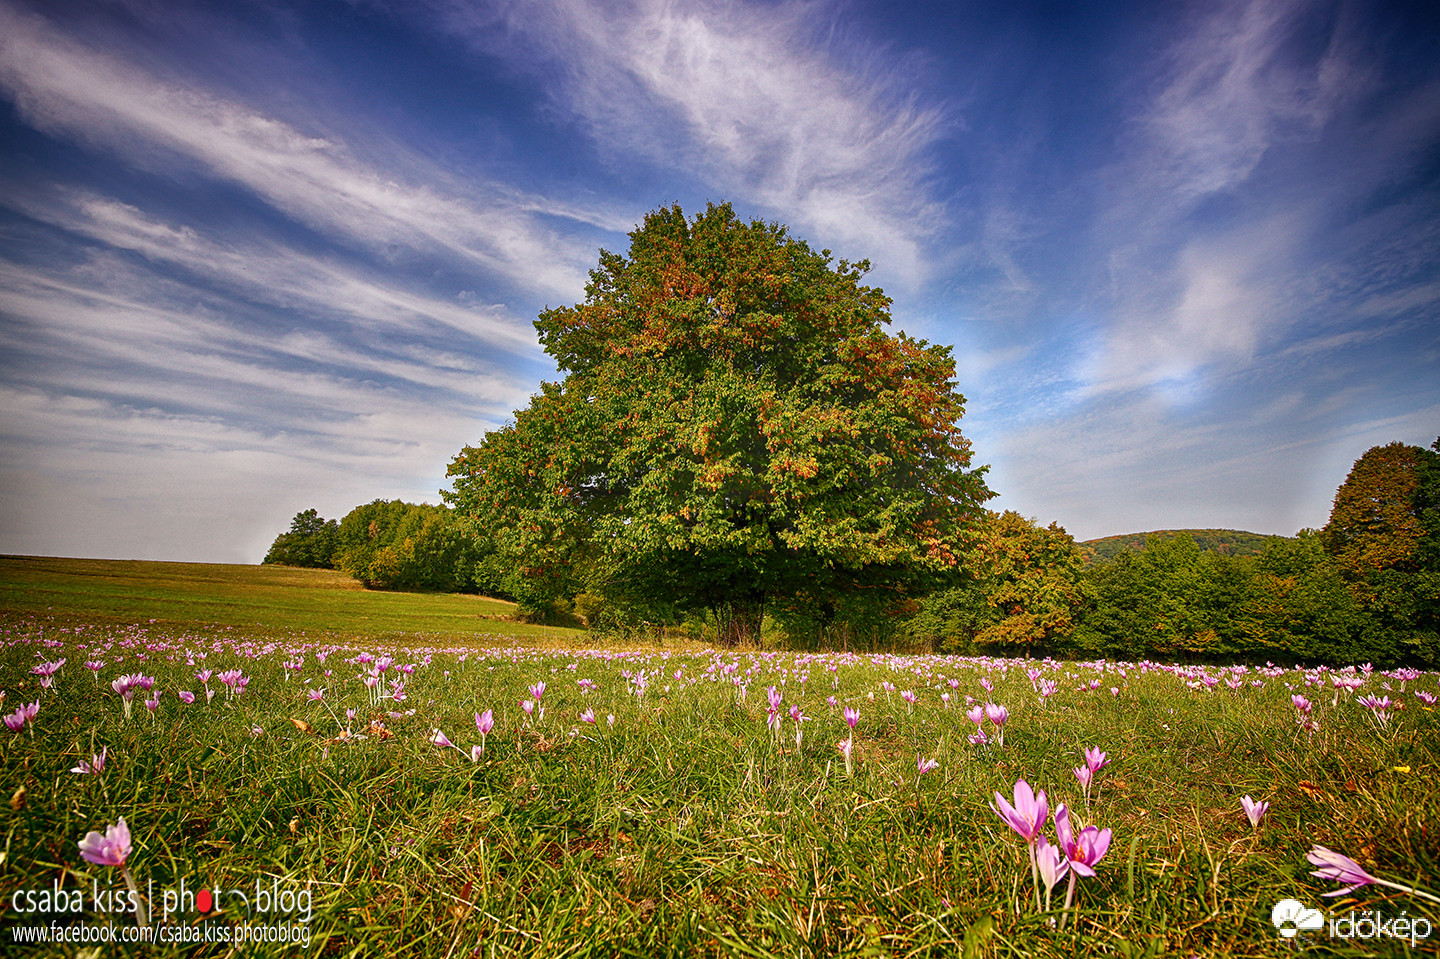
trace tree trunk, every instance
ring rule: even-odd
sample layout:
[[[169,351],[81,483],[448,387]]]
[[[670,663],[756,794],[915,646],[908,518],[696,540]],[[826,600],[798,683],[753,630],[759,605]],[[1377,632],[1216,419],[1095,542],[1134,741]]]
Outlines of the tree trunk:
[[[720,607],[717,611],[718,636],[717,641],[720,646],[728,648],[743,647],[759,647],[764,608],[763,597],[746,600],[737,600]]]

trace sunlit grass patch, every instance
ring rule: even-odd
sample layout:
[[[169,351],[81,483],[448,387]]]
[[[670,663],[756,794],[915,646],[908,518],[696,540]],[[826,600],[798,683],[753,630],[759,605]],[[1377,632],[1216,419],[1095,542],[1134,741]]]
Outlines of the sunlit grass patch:
[[[114,869],[82,860],[80,838],[125,818],[134,839],[126,867],[153,889],[306,890],[311,900],[305,931],[318,954],[505,955],[1157,955],[1167,952],[1283,956],[1295,948],[1271,923],[1271,909],[1290,898],[1339,916],[1352,908],[1435,921],[1437,797],[1435,674],[1185,668],[1153,664],[1027,662],[916,656],[472,647],[218,628],[12,626],[0,663],[5,712],[38,701],[36,714],[3,733],[7,891],[120,885]],[[1041,836],[1056,845],[1055,814],[1064,802],[1075,829],[1110,830],[1108,846],[1067,900],[1068,875],[1037,905],[1026,841],[991,807],[1014,798],[1017,779],[1047,793]],[[1317,844],[1347,855],[1375,876],[1418,892],[1365,885],[1336,900],[1305,855]],[[10,911],[7,922],[135,925],[136,917],[87,908],[75,916]],[[284,918],[234,909],[207,916],[192,908],[155,919],[167,928]],[[1332,954],[1368,955],[1409,944],[1331,936],[1328,927],[1305,941]],[[136,689],[128,720],[115,684],[126,675],[154,681]],[[1241,808],[1245,795],[1270,806],[1256,827]],[[1380,723],[1364,696],[1403,704]],[[853,736],[853,776],[836,744]],[[104,751],[101,772],[70,772]],[[261,954],[292,954],[296,945],[269,943]],[[476,720],[488,710],[495,723],[483,737]]]

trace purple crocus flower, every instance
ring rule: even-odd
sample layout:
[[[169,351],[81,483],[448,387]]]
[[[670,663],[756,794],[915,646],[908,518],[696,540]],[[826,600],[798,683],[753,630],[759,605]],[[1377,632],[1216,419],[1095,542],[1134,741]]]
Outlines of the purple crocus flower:
[[[1306,858],[1311,864],[1321,867],[1310,874],[1319,878],[1348,884],[1343,888],[1322,895],[1328,897],[1338,896],[1352,891],[1357,888],[1377,882],[1376,878],[1368,873],[1353,860],[1348,857],[1321,846],[1314,846]]]
[[[132,837],[125,821],[122,816],[115,825],[107,827],[104,835],[92,830],[79,842],[79,849],[83,859],[93,864],[123,867],[132,850]]]
[[[1015,783],[1014,790],[1014,805],[1009,804],[1000,793],[996,792],[992,809],[1015,831],[1029,843],[1033,844],[1042,831],[1048,816],[1048,805],[1046,795],[1042,789],[1037,795],[1023,778]]]
[[[1350,858],[1321,846],[1315,846],[1307,855],[1307,859],[1311,864],[1321,867],[1310,874],[1316,877],[1348,884],[1343,888],[1322,895],[1329,897],[1343,895],[1363,886],[1373,884],[1385,887],[1439,904],[1440,898],[1422,890],[1378,878],[1371,875]]]
[[[1050,845],[1046,839],[1041,838],[1036,847],[1036,858],[1039,875],[1046,888],[1047,909],[1051,892],[1056,884],[1069,872],[1069,861],[1059,847]]]
[[[1110,829],[1099,829],[1094,826],[1087,826],[1078,833],[1074,833],[1069,818],[1069,809],[1062,803],[1057,809],[1055,815],[1056,834],[1061,849],[1065,852],[1074,873],[1089,877],[1095,876],[1093,866],[1101,860],[1108,850],[1113,835]]]
[[[103,772],[106,762],[109,746],[105,746],[100,754],[93,754],[90,760],[81,759],[76,767],[71,768],[70,772],[80,774],[99,774]]]
[[[1241,798],[1242,808],[1252,827],[1258,828],[1270,805],[1268,802],[1256,802],[1248,794]]]

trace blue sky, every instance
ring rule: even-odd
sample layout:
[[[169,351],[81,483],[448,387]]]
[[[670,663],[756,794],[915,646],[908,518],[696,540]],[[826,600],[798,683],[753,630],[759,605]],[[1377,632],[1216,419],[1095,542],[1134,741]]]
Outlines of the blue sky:
[[[600,246],[620,251],[646,211],[677,201],[689,212],[729,199],[743,216],[781,221],[815,247],[874,263],[871,279],[893,297],[894,327],[954,348],[968,434],[999,498],[990,505],[1062,525],[1078,538],[1169,527],[1225,527],[1286,534],[1325,523],[1336,486],[1367,447],[1397,440],[1427,446],[1440,432],[1440,15],[1433,3],[1221,2],[1173,3],[595,2],[576,0],[185,3],[160,0],[0,1],[0,552],[253,563],[300,509],[335,517],[377,497],[435,502],[450,458],[509,417],[555,371],[530,325],[541,308],[577,302]]]

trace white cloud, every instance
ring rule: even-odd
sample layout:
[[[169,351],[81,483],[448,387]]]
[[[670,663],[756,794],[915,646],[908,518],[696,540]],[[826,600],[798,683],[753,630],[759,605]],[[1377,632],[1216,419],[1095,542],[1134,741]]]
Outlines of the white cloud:
[[[1371,80],[1348,47],[1343,22],[1331,29],[1329,45],[1319,57],[1304,63],[1287,58],[1287,49],[1299,29],[1314,26],[1315,5],[1304,0],[1236,0],[1205,9],[1204,17],[1170,53],[1166,81],[1140,120],[1147,147],[1145,160],[1152,188],[1163,192],[1167,203],[1184,208],[1207,196],[1230,190],[1247,179],[1276,141],[1295,136],[1313,138],[1342,104],[1362,94]]]
[[[1300,0],[1238,0],[1201,9],[1182,37],[1148,71],[1154,87],[1134,114],[1131,133],[1119,146],[1119,158],[1104,178],[1115,187],[1095,228],[1098,241],[1109,246],[1106,347],[1085,368],[1089,393],[1154,389],[1191,397],[1269,352],[1318,334],[1341,299],[1321,289],[1333,271],[1317,265],[1317,237],[1333,227],[1335,213],[1351,191],[1364,192],[1371,177],[1346,177],[1327,170],[1318,143],[1356,125],[1354,105],[1376,87],[1375,71],[1364,59],[1342,8],[1334,16]],[[1326,181],[1314,191],[1297,190],[1296,183],[1306,177]],[[1389,155],[1371,160],[1377,170],[1396,161]]]
[[[0,85],[29,123],[52,134],[87,142],[141,164],[172,164],[174,157],[251,191],[290,217],[352,246],[387,254],[397,246],[413,251],[451,256],[532,292],[577,295],[592,251],[540,225],[533,214],[569,214],[589,222],[614,220],[610,216],[575,210],[553,201],[525,197],[510,189],[468,185],[418,156],[404,156],[387,169],[373,165],[335,135],[322,132],[316,116],[311,131],[195,85],[179,87],[112,53],[102,53],[71,39],[45,21],[0,4]]]
[[[844,51],[834,37],[835,7],[818,1],[765,4],[636,0],[621,7],[582,0],[526,0],[508,5],[504,17],[457,2],[445,7],[444,22],[488,52],[517,59],[538,54],[558,82],[557,109],[584,122],[597,141],[622,157],[645,156],[649,162],[697,176],[729,198],[761,205],[855,257],[872,256],[878,265],[909,282],[921,281],[931,268],[927,246],[943,224],[943,208],[929,197],[927,152],[953,127],[953,119],[914,95],[915,76],[898,57]]]
[[[533,326],[518,322],[499,307],[474,307],[456,299],[443,300],[382,281],[375,272],[308,254],[270,241],[230,231],[223,242],[192,228],[163,222],[133,206],[94,194],[63,191],[38,198],[33,196],[14,200],[14,205],[29,216],[91,238],[116,249],[132,251],[154,261],[173,264],[207,280],[217,282],[248,297],[288,310],[298,309],[343,315],[363,327],[419,330],[440,325],[465,335],[466,342],[514,353],[539,353]]]
[[[43,390],[0,386],[1,430],[8,453],[0,481],[0,538],[6,552],[225,562],[258,562],[272,539],[298,510],[314,507],[330,518],[377,497],[436,501],[444,466],[461,446],[478,438],[474,418],[390,395],[369,405],[375,412],[306,420],[303,407],[293,407],[294,421],[245,427],[232,417],[128,407],[111,399],[58,394]]]
[[[0,263],[0,311],[8,320],[0,329],[0,342],[12,356],[11,377],[26,375],[56,394],[101,393],[135,405],[208,410],[213,415],[248,421],[270,416],[277,431],[322,418],[345,418],[355,411],[408,402],[432,411],[436,406],[501,421],[527,393],[523,380],[505,367],[450,357],[451,367],[434,365],[435,351],[422,347],[418,356],[406,356],[407,344],[395,344],[387,350],[358,349],[326,334],[301,329],[268,337],[230,321],[221,303],[208,304],[198,291],[129,271],[125,263],[101,256],[92,261],[100,278],[49,275]]]

